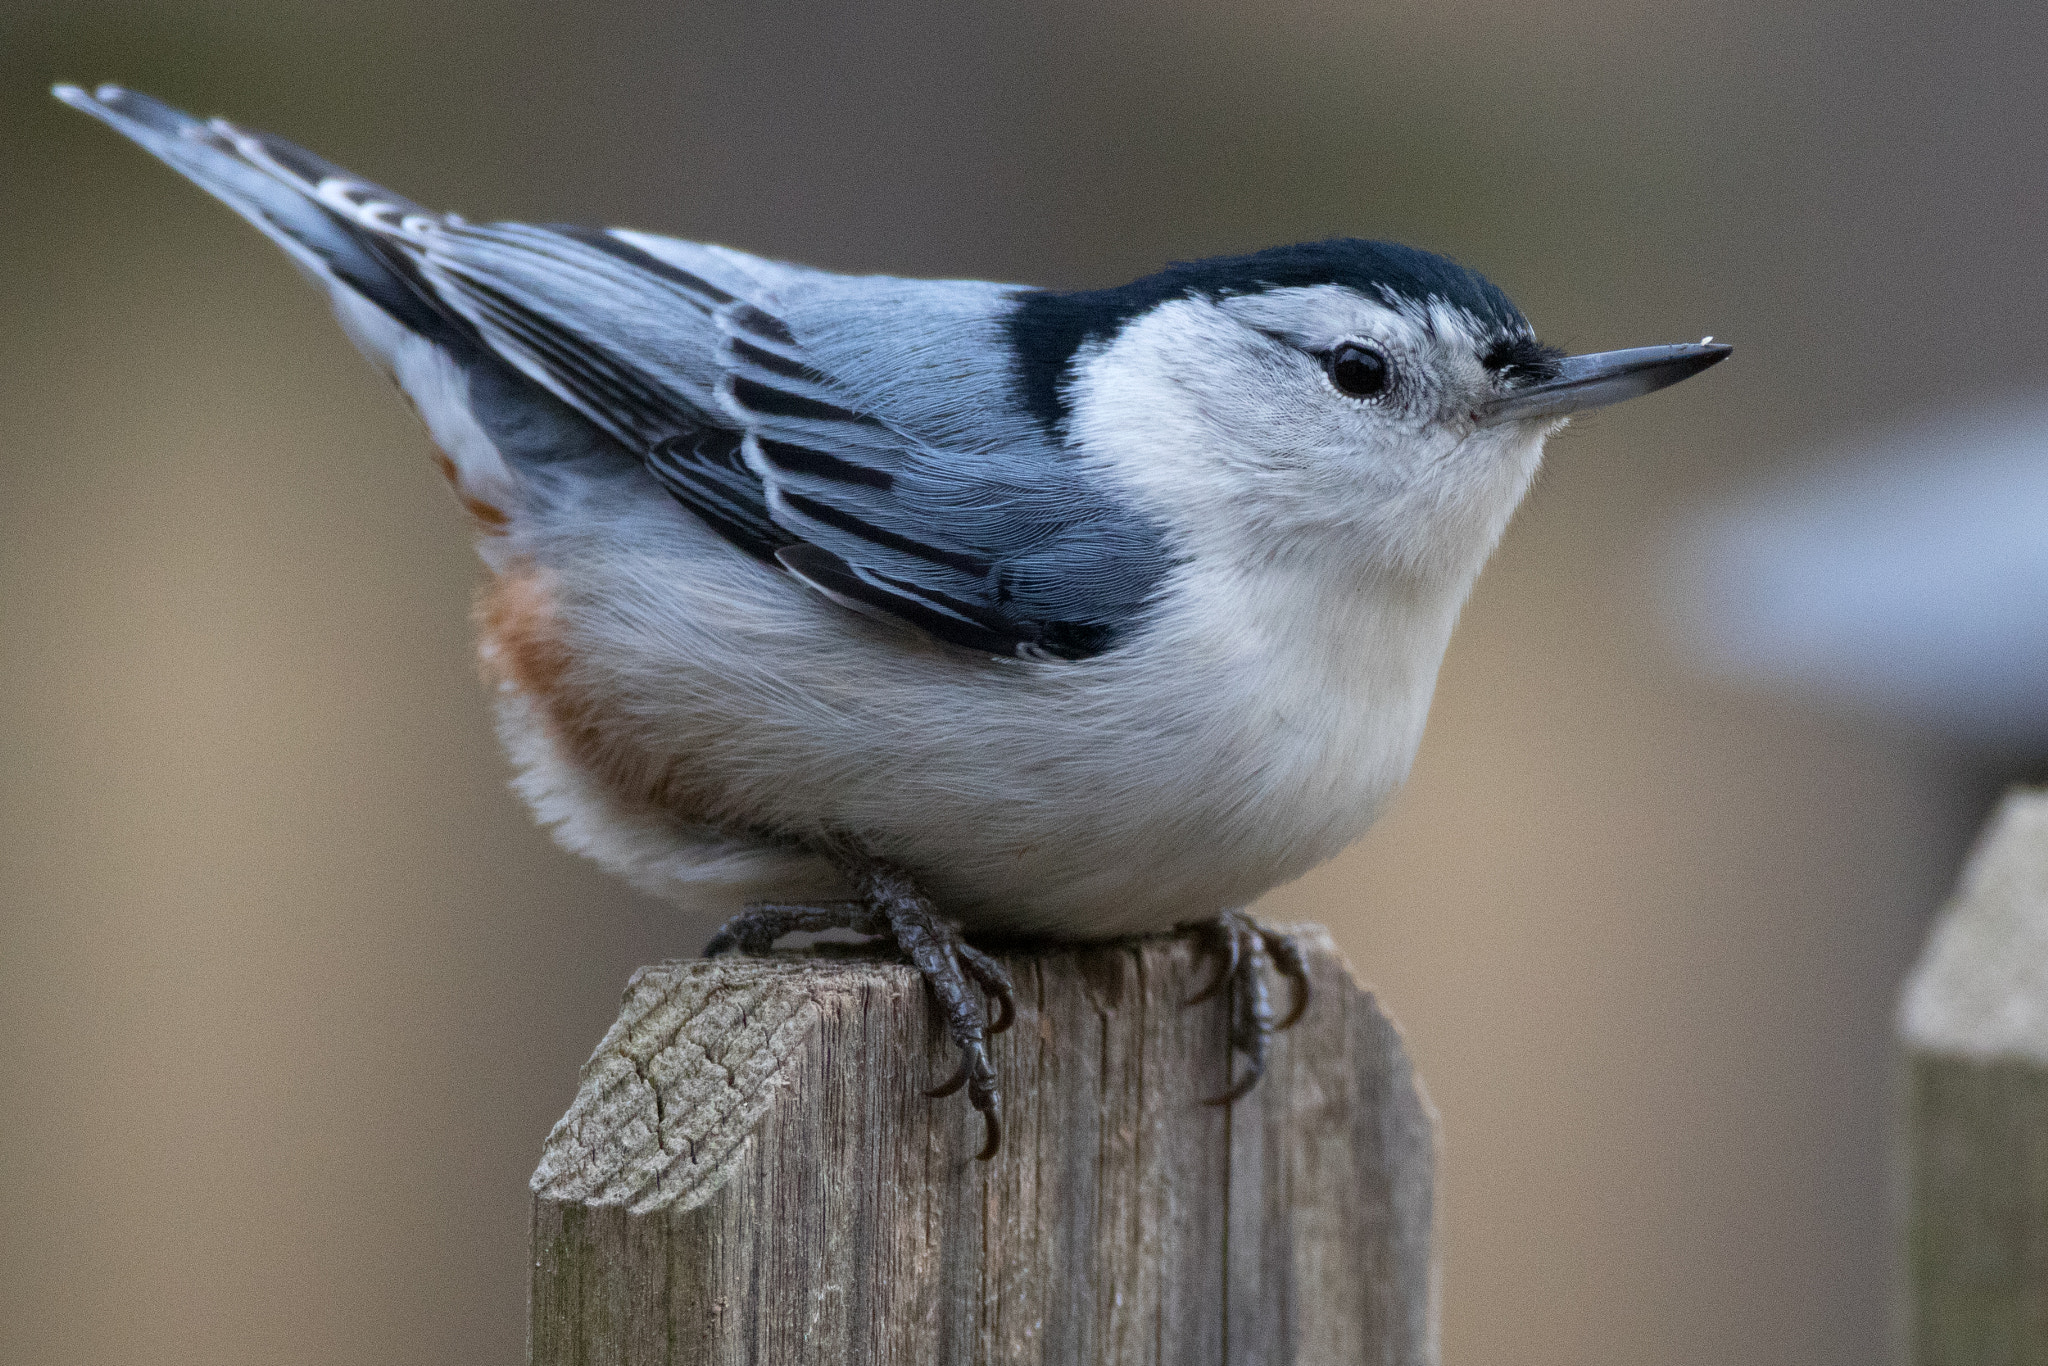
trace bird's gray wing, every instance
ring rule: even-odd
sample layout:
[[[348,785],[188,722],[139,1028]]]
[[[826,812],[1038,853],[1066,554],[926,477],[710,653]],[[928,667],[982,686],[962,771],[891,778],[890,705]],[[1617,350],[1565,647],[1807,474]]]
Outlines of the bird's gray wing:
[[[250,218],[331,291],[368,351],[406,373],[408,336],[455,362],[474,398],[480,385],[527,424],[491,438],[531,440],[536,398],[515,392],[523,375],[639,459],[673,495],[734,544],[851,607],[898,617],[948,641],[991,652],[1078,658],[1105,650],[1139,621],[1167,564],[1158,529],[1095,482],[1022,405],[1002,326],[1022,292],[1006,285],[834,276],[707,245],[624,231],[504,223],[476,226],[423,208],[281,139],[216,120],[204,123],[147,97],[109,86],[92,93],[60,86],[58,96],[115,126]],[[548,433],[575,419],[565,412],[538,423]],[[383,323],[369,319],[350,299],[371,305]]]
[[[945,639],[977,648],[1072,658],[1098,653],[1136,623],[1167,564],[1157,528],[1094,481],[1019,405],[1000,327],[1017,291],[980,283],[825,277],[790,284],[772,299],[723,309],[720,399],[743,434],[741,457],[762,482],[773,521],[802,539],[776,556],[791,572],[849,604],[898,615]]]
[[[636,234],[504,223],[480,226],[413,216],[399,222],[422,279],[502,356],[643,456],[652,474],[718,532],[846,606],[902,619],[945,641],[994,653],[1079,659],[1103,651],[1137,623],[1167,563],[1158,529],[1091,479],[1016,402],[999,326],[1017,291],[1005,286],[833,276],[770,264],[733,252]]]

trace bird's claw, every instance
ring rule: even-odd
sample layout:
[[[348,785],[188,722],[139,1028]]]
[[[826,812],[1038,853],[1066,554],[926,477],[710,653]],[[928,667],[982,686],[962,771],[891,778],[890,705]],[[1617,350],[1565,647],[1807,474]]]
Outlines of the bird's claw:
[[[1214,979],[1187,1001],[1195,1005],[1230,989],[1229,1039],[1234,1049],[1246,1055],[1246,1068],[1224,1092],[1204,1102],[1211,1105],[1227,1105],[1247,1094],[1264,1074],[1273,1034],[1295,1025],[1309,1004],[1310,986],[1305,955],[1295,938],[1265,928],[1240,911],[1226,911],[1212,921],[1184,923],[1180,928],[1201,934],[1220,962]],[[1269,965],[1290,982],[1291,998],[1288,1014],[1276,1022],[1265,970]]]
[[[735,949],[750,954],[767,953],[776,939],[787,933],[843,929],[893,940],[900,952],[919,970],[938,1004],[961,1061],[956,1073],[925,1094],[943,1098],[965,1088],[971,1105],[985,1118],[986,1139],[977,1159],[991,1159],[1002,1144],[1001,1095],[986,1039],[1011,1027],[1016,1017],[1014,986],[997,960],[966,943],[958,927],[941,916],[903,871],[871,859],[848,857],[842,863],[862,894],[857,900],[806,905],[758,904],[747,907],[721,927],[705,947],[707,956]],[[992,1024],[981,994],[995,1002],[995,1018]]]

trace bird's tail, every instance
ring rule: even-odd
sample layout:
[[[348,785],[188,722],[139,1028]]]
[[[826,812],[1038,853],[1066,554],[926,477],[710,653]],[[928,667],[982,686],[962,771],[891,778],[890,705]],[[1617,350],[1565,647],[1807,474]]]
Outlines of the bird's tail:
[[[468,321],[451,311],[426,288],[404,243],[410,225],[455,222],[363,179],[283,139],[239,128],[223,120],[203,121],[150,97],[107,84],[92,91],[58,84],[56,97],[110,125],[226,204],[284,249],[297,266],[329,294],[340,320],[360,349],[395,378],[413,401],[448,462],[443,470],[487,530],[519,502],[520,490],[498,445],[480,427],[471,397],[481,370],[493,385],[531,391],[491,358]]]
[[[344,285],[414,333],[443,344],[465,342],[469,329],[417,286],[402,255],[387,242],[407,217],[440,219],[426,209],[273,135],[240,129],[220,119],[202,121],[146,95],[105,84],[93,92],[61,84],[52,91],[59,99],[107,123],[222,201],[282,247],[300,267],[326,288]]]

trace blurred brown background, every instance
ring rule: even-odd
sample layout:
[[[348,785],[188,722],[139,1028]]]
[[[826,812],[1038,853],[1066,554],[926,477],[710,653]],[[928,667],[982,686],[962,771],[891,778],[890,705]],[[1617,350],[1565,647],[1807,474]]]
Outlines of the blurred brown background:
[[[0,1350],[7,1363],[507,1363],[522,1354],[527,1172],[633,965],[696,950],[715,911],[653,905],[552,847],[508,794],[472,662],[466,612],[479,571],[416,425],[270,245],[165,169],[42,93],[50,80],[117,81],[285,134],[425,201],[469,214],[641,225],[837,268],[1101,285],[1183,257],[1348,232],[1444,249],[1506,285],[1550,339],[1584,350],[1718,335],[1739,353],[1711,376],[1573,428],[1470,605],[1410,790],[1360,848],[1265,903],[1267,915],[1324,919],[1405,1023],[1444,1119],[1445,1358],[1462,1366],[1871,1363],[1889,1340],[1888,1017],[1893,989],[1995,783],[2028,761],[1689,677],[1652,595],[1659,549],[1702,501],[1813,446],[1936,406],[2041,385],[2048,349],[2039,264],[2048,194],[2047,10],[2032,4],[1729,0],[1631,8],[1607,2],[944,5],[303,3],[18,0],[0,10],[0,889]]]

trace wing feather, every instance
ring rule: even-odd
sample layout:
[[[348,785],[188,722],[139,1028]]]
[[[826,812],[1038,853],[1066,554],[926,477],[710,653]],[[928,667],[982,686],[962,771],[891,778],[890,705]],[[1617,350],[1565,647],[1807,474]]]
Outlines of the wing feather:
[[[834,276],[713,246],[624,231],[511,223],[475,225],[406,200],[282,139],[215,120],[205,125],[153,100],[109,87],[92,96],[64,87],[59,95],[116,125],[226,200],[317,274],[344,282],[404,329],[456,355],[492,354],[635,453],[667,491],[735,546],[856,610],[895,617],[946,641],[989,653],[1080,659],[1108,647],[1139,621],[1169,562],[1159,530],[1099,485],[1020,404],[1000,328],[1019,292],[1003,285]]]

